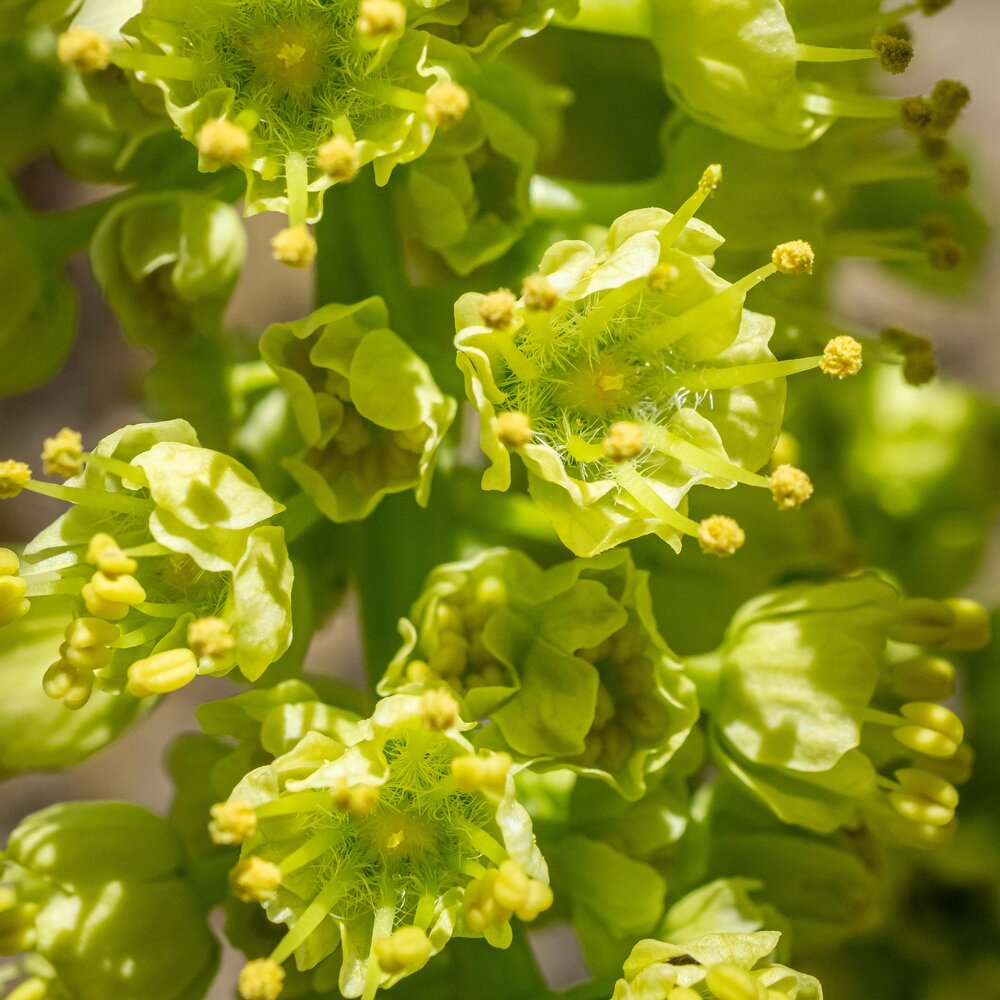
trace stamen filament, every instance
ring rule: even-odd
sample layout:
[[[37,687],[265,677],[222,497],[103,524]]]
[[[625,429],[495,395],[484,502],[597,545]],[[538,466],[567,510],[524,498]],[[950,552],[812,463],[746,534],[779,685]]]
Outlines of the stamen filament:
[[[714,188],[707,184],[699,184],[695,191],[680,207],[660,233],[659,240],[664,250],[671,247],[679,237],[685,227],[705,201]]]
[[[385,903],[376,911],[373,924],[371,947],[366,965],[365,978],[361,1000],[373,1000],[378,989],[382,971],[375,950],[376,942],[383,940],[391,934],[397,906],[393,903]]]
[[[633,464],[625,462],[617,466],[615,470],[619,485],[639,504],[651,514],[682,533],[697,538],[699,525],[676,510],[660,497],[636,470]]]
[[[426,108],[427,101],[424,95],[383,81],[368,78],[362,81],[354,81],[354,88],[359,92],[371,97],[380,102],[402,110],[419,113],[423,113]]]
[[[709,368],[681,373],[666,380],[663,391],[672,393],[682,389],[694,391],[725,389],[767,381],[808,371],[819,366],[822,356],[814,356],[803,358],[734,366],[722,368]]]
[[[283,796],[279,799],[264,803],[256,807],[257,818],[264,818],[297,813],[313,809],[319,809],[328,812],[333,812],[333,805],[331,797],[328,791],[307,790]]]
[[[285,159],[285,169],[288,205],[289,226],[294,227],[303,225],[307,222],[308,208],[308,170],[305,157],[300,152],[290,152]]]
[[[147,518],[153,510],[152,501],[128,495],[89,488],[50,483],[33,479],[25,484],[23,488],[70,503],[106,509],[116,512]]]
[[[170,631],[172,624],[164,620],[158,620],[148,623],[125,634],[110,644],[112,648],[119,649],[131,648],[142,645],[150,640],[158,638]]]
[[[508,334],[498,334],[496,338],[496,343],[503,359],[514,374],[522,381],[536,381],[540,374],[537,364],[523,353],[514,343],[512,337]]]
[[[809,90],[800,90],[800,105],[803,109],[812,113],[832,117],[891,119],[899,116],[899,102],[894,99],[835,90],[812,82]]]
[[[337,845],[339,838],[335,830],[314,837],[280,862],[279,868],[283,876],[300,868]]]
[[[619,310],[641,290],[642,284],[641,280],[627,283],[621,287],[604,292],[599,301],[585,313],[575,332],[580,338],[588,338],[600,336]]]
[[[158,618],[175,618],[191,611],[191,604],[179,603],[172,604],[153,602],[146,602],[134,605],[135,609],[148,616]]]
[[[148,488],[148,481],[142,468],[131,464],[122,460],[89,452],[82,452],[81,457],[87,460],[88,464],[94,465],[123,479],[138,483]]]
[[[797,44],[796,49],[796,59],[800,62],[827,63],[852,61],[877,58],[876,53],[870,48],[848,48],[821,46],[809,44]]]
[[[196,81],[202,73],[197,62],[187,57],[166,55],[143,52],[134,49],[122,48],[113,51],[112,62],[121,68],[138,72],[148,73],[152,77],[182,81]]]
[[[502,864],[508,857],[507,852],[502,845],[482,829],[468,826],[465,832],[472,846],[496,865]]]
[[[156,557],[173,555],[171,550],[157,542],[151,542],[142,545],[136,546],[123,550],[125,555],[133,558]]]
[[[747,470],[723,458],[697,446],[664,428],[653,425],[643,425],[643,437],[654,449],[663,454],[674,457],[687,464],[716,476],[756,487],[769,488],[769,483],[766,477]]]
[[[61,579],[54,582],[29,584],[25,592],[25,597],[32,599],[52,596],[79,595],[85,580],[81,578],[76,580],[69,580]]]
[[[290,929],[271,953],[270,958],[280,964],[287,960],[296,949],[311,935],[327,916],[342,892],[343,886],[339,880],[333,879],[323,889],[297,920],[295,926]]]

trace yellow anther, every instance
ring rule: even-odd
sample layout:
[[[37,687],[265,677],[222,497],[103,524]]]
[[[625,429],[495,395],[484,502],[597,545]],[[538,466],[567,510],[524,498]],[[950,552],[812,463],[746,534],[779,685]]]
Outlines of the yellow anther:
[[[252,855],[241,860],[230,870],[229,879],[231,891],[240,900],[246,902],[264,902],[274,899],[281,884],[281,872],[278,865]]]
[[[444,731],[453,727],[459,722],[458,705],[453,696],[443,689],[435,689],[423,695],[421,701],[422,717],[429,728],[436,731]]]
[[[16,497],[31,480],[32,476],[30,467],[25,463],[13,460],[0,461],[0,499],[6,499]]]
[[[782,464],[777,467],[770,476],[768,480],[773,499],[780,510],[797,509],[813,495],[813,485],[809,477],[804,471],[788,464]]]
[[[435,125],[444,130],[459,122],[470,107],[469,93],[461,86],[451,81],[439,81],[430,87],[426,94],[427,103],[426,112],[428,119]]]
[[[508,448],[517,448],[528,444],[534,439],[529,418],[526,414],[516,411],[507,411],[497,414],[494,420],[494,430],[501,444]]]
[[[274,260],[291,267],[304,268],[311,266],[316,257],[317,249],[316,241],[306,225],[298,225],[280,230],[271,240],[272,255]]]
[[[238,990],[242,1000],[277,1000],[282,991],[285,977],[284,969],[276,962],[269,958],[262,958],[249,961],[241,971],[238,978]]]
[[[954,665],[947,660],[937,657],[926,656],[896,664],[892,667],[891,686],[893,693],[907,701],[940,701],[948,698],[954,693],[956,674]]]
[[[698,186],[700,190],[710,192],[716,191],[723,179],[723,172],[721,164],[711,164],[704,170],[699,182]]]
[[[493,888],[498,874],[496,869],[489,869],[482,878],[474,879],[467,885],[463,897],[463,909],[466,921],[473,932],[482,933],[486,928],[508,922],[512,914],[509,910],[502,908],[494,897]]]
[[[901,606],[897,620],[890,633],[891,637],[899,641],[928,646],[939,646],[961,650],[974,650],[986,645],[990,637],[990,623],[989,614],[983,606],[972,600],[964,598],[952,598],[944,600],[915,598],[906,600]]]
[[[512,764],[512,758],[506,752],[497,752],[484,757],[476,755],[466,755],[455,758],[452,762],[452,773],[456,788],[460,791],[468,793],[486,791],[496,795],[502,795],[506,787],[507,778]]]
[[[527,897],[519,908],[515,911],[515,915],[524,922],[529,922],[537,918],[539,914],[551,908],[554,900],[551,888],[542,882],[532,879],[529,884]]]
[[[417,683],[425,684],[439,679],[439,675],[423,660],[414,660],[406,665],[406,674],[407,680]]]
[[[479,314],[485,324],[493,329],[504,329],[509,327],[513,324],[515,316],[516,298],[510,290],[505,288],[500,288],[483,296],[479,306]]]
[[[81,617],[73,620],[67,627],[65,631],[65,638],[70,645],[76,648],[81,648],[102,645],[108,645],[120,638],[120,628],[116,625],[100,619]]]
[[[404,30],[406,22],[406,8],[399,0],[361,0],[356,30],[363,36],[374,38],[400,34]]]
[[[673,988],[667,996],[667,1000],[703,1000],[702,995],[696,991],[688,987],[677,986]]]
[[[58,37],[56,50],[59,61],[66,65],[70,65],[82,72],[91,73],[107,69],[110,64],[112,50],[109,40],[92,29],[80,26],[73,26]]]
[[[144,697],[156,694],[165,694],[178,690],[188,684],[197,676],[198,668],[197,659],[190,649],[173,649],[156,653],[149,657],[137,661],[128,668],[128,691],[136,697]]]
[[[962,744],[964,737],[964,728],[960,719],[948,708],[939,704],[928,702],[912,702],[903,705],[899,713],[906,719],[929,730],[933,730],[957,745]]]
[[[747,970],[731,963],[721,963],[708,968],[706,976],[706,984],[718,1000],[763,1000],[765,990]]]
[[[379,791],[377,787],[369,786],[351,786],[344,784],[331,789],[331,796],[333,804],[338,810],[348,813],[356,819],[362,819],[370,814],[375,808],[379,800]]]
[[[991,625],[989,613],[984,606],[973,600],[965,598],[948,598],[943,602],[953,614],[953,621],[950,633],[943,645],[950,649],[967,651],[981,649],[989,643],[991,635]]]
[[[117,621],[127,616],[132,606],[126,603],[106,600],[98,595],[91,583],[86,583],[81,590],[81,596],[90,615],[110,621]]]
[[[812,273],[814,262],[814,253],[810,244],[801,240],[795,240],[777,246],[772,253],[772,263],[780,273],[789,274],[807,274]]]
[[[316,151],[316,164],[327,176],[336,181],[343,182],[352,180],[357,174],[360,168],[359,156],[353,142],[343,136],[334,136],[320,145]]]
[[[300,64],[307,52],[306,47],[298,43],[288,42],[284,42],[279,48],[276,54],[276,59],[281,62],[286,69],[294,67]]]
[[[891,791],[889,795],[889,801],[897,813],[906,820],[920,825],[945,826],[953,820],[955,810],[927,800],[921,796],[903,791]]]
[[[830,340],[825,347],[819,366],[824,374],[840,379],[857,374],[862,368],[862,346],[857,340],[847,335],[840,335]]]
[[[232,800],[215,804],[210,809],[209,835],[213,843],[221,845],[240,845],[256,832],[257,822],[255,809],[250,803],[239,800]]]
[[[20,566],[20,561],[16,553],[9,549],[0,547],[0,576],[13,576],[18,574]]]
[[[881,67],[886,71],[892,74],[898,74],[904,72],[908,67],[914,55],[913,45],[909,40],[888,34],[878,34],[871,39],[871,47],[874,53],[878,56]]]
[[[558,291],[548,278],[542,275],[530,275],[523,280],[522,291],[525,310],[536,312],[549,312],[558,304],[560,296]]]
[[[126,555],[111,535],[104,533],[96,533],[89,541],[86,557],[87,562],[97,567],[99,571],[109,577],[114,577],[134,573],[138,567],[138,563]]]
[[[251,139],[247,130],[239,125],[224,118],[218,118],[207,121],[196,136],[199,153],[206,159],[217,165],[237,164],[246,159],[250,153]]]
[[[24,596],[27,588],[27,582],[18,576],[4,573],[4,569],[10,566],[13,559],[13,573],[18,570],[18,562],[13,553],[5,549],[0,549],[0,626],[8,624],[24,616],[30,608],[30,601]]]
[[[90,586],[94,594],[103,601],[114,603],[119,603],[132,606],[143,602],[146,598],[145,590],[136,578],[129,574],[113,576],[99,570],[91,577]]]
[[[959,803],[959,795],[953,784],[945,779],[924,769],[916,768],[907,768],[895,771],[895,778],[905,790],[950,809],[955,810]]]
[[[42,685],[47,696],[56,700],[61,700],[68,709],[75,710],[83,706],[89,700],[94,684],[94,673],[89,670],[75,668],[61,658],[49,667],[43,676]]]
[[[75,647],[64,641],[60,647],[59,651],[63,661],[76,670],[87,671],[93,671],[101,669],[110,663],[112,656],[112,650],[106,645]]]
[[[675,265],[664,263],[658,263],[652,270],[647,279],[648,286],[655,291],[666,291],[673,286],[680,277],[680,271]]]
[[[194,620],[188,627],[187,636],[188,644],[198,660],[221,661],[235,649],[236,641],[228,625],[223,619],[216,617],[204,617]]]
[[[509,858],[500,865],[492,885],[492,893],[498,904],[504,909],[514,912],[527,902],[529,893],[530,880],[519,863]]]
[[[64,427],[54,436],[44,440],[41,458],[45,475],[59,476],[69,478],[80,473],[83,465],[82,454],[82,436],[77,432]]]
[[[432,949],[429,938],[423,929],[413,926],[406,926],[397,930],[388,938],[374,942],[374,949],[381,970],[391,975],[407,970],[414,971],[422,967],[431,957]]]
[[[711,515],[700,522],[698,529],[698,540],[701,550],[706,553],[722,557],[731,556],[744,545],[746,537],[744,531],[733,518],[723,515]]]
[[[639,424],[631,421],[618,421],[611,425],[603,442],[603,448],[606,456],[613,462],[621,462],[635,458],[642,452],[645,443],[642,429]]]

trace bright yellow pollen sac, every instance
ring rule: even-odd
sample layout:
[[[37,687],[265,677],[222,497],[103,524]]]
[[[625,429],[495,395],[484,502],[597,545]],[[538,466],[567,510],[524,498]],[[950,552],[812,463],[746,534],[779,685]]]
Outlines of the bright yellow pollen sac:
[[[282,991],[285,977],[285,973],[282,967],[270,958],[262,958],[250,961],[242,969],[238,978],[238,990],[242,1000],[277,1000]]]
[[[452,762],[452,773],[456,788],[460,791],[469,793],[481,791],[485,791],[501,796],[505,790],[507,778],[512,764],[512,759],[508,753],[498,752],[486,757],[471,754],[455,758]]]
[[[273,259],[288,266],[298,268],[308,268],[315,259],[317,251],[317,243],[306,225],[299,225],[280,230],[271,240],[271,244]]]
[[[127,556],[112,536],[106,533],[100,532],[92,536],[89,542],[86,557],[86,561],[97,568],[100,572],[111,578],[134,573],[138,567],[137,561]]]
[[[339,811],[348,813],[356,819],[362,819],[373,811],[379,800],[379,789],[371,786],[352,786],[345,785],[331,789],[331,797],[334,805]]]
[[[688,987],[674,987],[667,996],[667,1000],[702,1000],[701,994]]]
[[[210,809],[210,820],[208,828],[212,842],[221,845],[240,845],[256,832],[257,822],[256,813],[252,805],[244,801],[233,800],[215,804]]]
[[[620,421],[612,424],[603,442],[603,446],[606,456],[614,462],[622,462],[637,457],[644,448],[644,437],[642,429],[637,423],[626,421]]]
[[[484,295],[479,306],[479,314],[486,325],[494,329],[505,329],[512,325],[515,315],[516,298],[509,289],[501,288]]]
[[[780,273],[789,274],[807,274],[812,273],[814,261],[814,253],[809,243],[799,240],[783,243],[776,247],[772,254],[772,262]]]
[[[5,548],[0,548],[0,628],[24,616],[30,608],[30,601],[24,596],[27,588],[27,582],[17,575],[19,571],[19,560],[14,552]]]
[[[375,955],[381,969],[391,975],[407,970],[416,970],[425,964],[431,956],[432,950],[431,944],[424,930],[414,926],[407,926],[399,929],[388,938],[374,942]]]
[[[64,427],[55,436],[44,439],[41,457],[44,474],[69,478],[80,473],[82,466],[82,436],[77,432]]]
[[[813,485],[808,475],[803,471],[789,464],[783,464],[774,469],[768,480],[774,501],[780,510],[788,510],[800,508],[813,494]]]
[[[742,547],[746,540],[745,532],[733,518],[723,515],[711,515],[700,522],[698,530],[698,540],[701,550],[707,554],[715,555],[721,557],[731,556]]]
[[[459,720],[458,705],[453,696],[443,689],[435,689],[424,694],[422,698],[422,712],[424,720],[428,727],[435,731],[443,731],[453,728]]]
[[[704,171],[699,181],[698,187],[703,191],[714,192],[722,182],[723,176],[722,166],[719,164],[710,164]]]
[[[841,335],[830,340],[826,346],[819,367],[824,374],[840,379],[857,374],[862,368],[862,345],[852,337],[847,335]]]
[[[198,662],[193,652],[188,649],[174,649],[155,653],[151,656],[137,661],[129,666],[127,690],[136,697],[145,697],[156,694],[166,694],[178,690],[192,681],[197,676]]]
[[[16,497],[31,480],[32,476],[30,467],[25,463],[13,460],[0,461],[0,499],[7,499]]]
[[[359,158],[354,143],[345,137],[335,136],[320,145],[316,151],[316,164],[330,179],[340,182],[345,182],[353,179],[357,174],[360,168]]]
[[[406,8],[399,0],[362,0],[356,30],[362,35],[368,37],[382,37],[401,33],[406,25]]]
[[[240,900],[246,902],[265,902],[274,898],[281,883],[281,872],[278,865],[252,855],[239,861],[230,871],[229,880],[232,892]]]
[[[277,52],[276,57],[287,69],[296,66],[301,63],[307,52],[306,48],[302,45],[297,43],[290,43],[286,42],[281,45]]]
[[[652,290],[662,292],[667,290],[680,278],[680,272],[678,268],[672,264],[662,263],[658,263],[652,270],[648,276],[647,283]]]
[[[226,622],[219,617],[202,617],[190,623],[187,634],[188,644],[198,659],[221,660],[235,648],[236,642]]]
[[[508,448],[515,448],[529,444],[533,438],[533,432],[527,415],[517,411],[507,411],[499,414],[494,418],[494,429],[501,444]]]
[[[198,133],[197,142],[199,151],[204,158],[218,165],[236,164],[244,160],[249,155],[251,146],[250,136],[246,129],[223,118],[208,120]]]
[[[111,57],[111,46],[109,40],[92,29],[80,26],[70,28],[59,36],[57,42],[57,57],[63,64],[72,66],[82,72],[91,73],[99,72],[109,68]]]
[[[560,296],[558,291],[547,278],[541,275],[531,275],[524,279],[522,290],[525,309],[534,312],[549,312],[558,304]]]
[[[450,81],[440,81],[429,88],[426,94],[427,101],[426,112],[429,119],[433,124],[444,130],[459,122],[471,106],[468,92],[462,86]]]

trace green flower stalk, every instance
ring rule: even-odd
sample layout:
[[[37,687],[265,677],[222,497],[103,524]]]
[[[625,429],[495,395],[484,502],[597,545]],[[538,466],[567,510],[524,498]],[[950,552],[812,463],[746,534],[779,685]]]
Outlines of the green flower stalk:
[[[438,54],[439,43],[419,28],[423,4],[412,10],[398,0],[295,0],[278,5],[252,0],[230,3],[223,0],[149,0],[123,30],[130,47],[115,47],[111,58],[141,81],[162,89],[168,114],[184,137],[198,147],[202,171],[233,164],[247,175],[246,212],[279,211],[287,213],[292,232],[321,216],[323,192],[334,184],[352,179],[363,165],[374,161],[377,181],[384,185],[395,166],[423,154],[437,130],[458,122],[468,107],[468,94],[452,81]]]
[[[329,304],[302,320],[270,326],[259,343],[262,356],[278,376],[287,393],[303,450],[281,463],[325,516],[338,523],[366,518],[385,495],[413,489],[419,504],[427,504],[437,451],[456,413],[456,401],[440,392],[426,364],[388,327],[389,319],[384,301],[375,296],[352,305]]]
[[[823,994],[821,984],[813,977],[767,960],[778,944],[780,933],[771,931],[760,931],[749,933],[714,933],[679,943],[645,939],[636,945],[624,966],[624,977],[617,982],[612,1000],[731,1000],[822,1000]]]
[[[931,848],[947,842],[953,831],[958,794],[953,784],[967,778],[968,766],[961,720],[942,704],[954,690],[955,667],[936,651],[980,649],[989,639],[989,620],[984,608],[969,600],[904,599],[898,590],[873,572],[824,584],[787,587],[753,600],[737,612],[718,651],[686,661],[709,717],[713,755],[720,766],[785,821],[822,833],[867,825],[884,841]]]
[[[628,552],[610,553],[589,561],[578,560],[544,571],[520,552],[496,548],[469,560],[440,566],[431,573],[409,617],[399,622],[404,642],[379,686],[380,693],[415,692],[443,686],[461,700],[463,718],[492,720],[482,735],[488,745],[521,761],[539,761],[542,766],[565,767],[603,780],[632,800],[644,793],[646,776],[664,765],[686,739],[699,713],[692,687],[657,630],[650,603],[646,574],[635,569]]]
[[[206,916],[188,878],[182,844],[164,820],[137,806],[121,802],[79,802],[53,806],[23,819],[8,840],[0,884],[0,953],[16,956],[0,977],[13,991],[3,993],[11,1000],[150,1000],[198,1000],[205,995],[218,965],[218,947],[207,925]]]
[[[200,447],[192,427],[181,420],[128,426],[101,440],[92,452],[83,452],[79,435],[67,429],[46,441],[42,458],[46,473],[70,477],[65,485],[36,481],[26,463],[0,462],[0,498],[28,489],[75,505],[27,545],[21,566],[6,549],[0,579],[0,621],[32,615],[31,604],[54,599],[69,605],[59,658],[44,674],[45,693],[74,709],[86,704],[95,688],[143,697],[175,691],[201,674],[223,675],[236,668],[253,681],[289,647],[291,627],[290,596],[293,575],[281,529],[264,523],[284,508],[260,489],[251,473],[229,457]]]
[[[508,490],[511,482],[511,452],[519,453],[527,470],[529,493],[550,518],[562,542],[577,555],[591,556],[635,537],[654,533],[678,551],[684,536],[696,537],[705,552],[729,556],[743,544],[744,534],[732,519],[714,516],[697,523],[686,516],[687,493],[698,484],[727,489],[741,483],[769,489],[782,510],[800,506],[813,491],[806,474],[787,465],[768,477],[755,472],[771,457],[780,430],[785,400],[785,376],[817,368],[838,379],[859,371],[862,349],[848,336],[833,338],[821,356],[777,362],[767,348],[774,320],[742,308],[747,291],[774,273],[801,274],[811,271],[814,256],[808,244],[798,241],[778,245],[770,262],[732,285],[711,271],[722,236],[692,217],[721,179],[721,167],[707,168],[696,191],[675,215],[654,207],[627,213],[613,223],[599,251],[583,241],[561,241],[547,251],[536,274],[526,279],[520,300],[505,288],[486,295],[468,293],[456,303],[458,363],[465,377],[467,395],[480,415],[480,444],[491,463],[483,477],[484,489]]]
[[[452,697],[438,690],[421,696],[397,695],[381,700],[369,720],[341,714],[335,737],[312,731],[290,750],[247,775],[211,817],[217,840],[242,841],[241,859],[231,874],[232,891],[241,899],[262,904],[270,920],[290,928],[268,957],[249,962],[240,977],[240,994],[247,1000],[274,1000],[282,990],[284,962],[294,955],[299,969],[310,969],[341,948],[340,989],[344,996],[371,999],[377,991],[420,969],[455,936],[483,937],[494,947],[506,948],[511,942],[511,919],[531,920],[552,903],[545,863],[535,844],[528,813],[515,801],[513,779],[489,757],[476,755]]]

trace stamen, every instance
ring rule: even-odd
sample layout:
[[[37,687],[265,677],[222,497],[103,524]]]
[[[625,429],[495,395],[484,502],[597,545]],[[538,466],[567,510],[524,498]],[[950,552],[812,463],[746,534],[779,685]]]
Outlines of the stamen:
[[[699,524],[672,507],[664,500],[659,495],[638,472],[632,463],[624,462],[614,468],[614,474],[621,488],[631,496],[633,500],[652,515],[679,532],[690,537],[697,537],[699,533]]]
[[[756,487],[769,488],[770,484],[767,478],[747,470],[731,462],[727,459],[699,447],[662,427],[650,424],[643,427],[643,434],[649,445],[662,454],[676,458],[688,465],[723,479],[730,480]]]
[[[722,182],[722,167],[718,164],[712,164],[705,169],[699,181],[696,191],[689,197],[672,217],[660,233],[659,240],[663,249],[668,249],[673,245],[710,194],[714,193]]]
[[[285,159],[285,173],[288,204],[288,213],[290,228],[304,227],[307,220],[308,210],[308,169],[305,157],[300,152],[290,152]],[[293,266],[308,266],[297,263]],[[290,263],[286,259],[283,263]]]
[[[822,355],[803,358],[733,366],[720,368],[708,368],[680,373],[664,380],[664,393],[673,393],[685,389],[692,392],[729,389],[793,375],[818,368],[822,360]]]
[[[186,57],[155,54],[128,48],[119,48],[112,52],[111,61],[118,67],[139,73],[148,74],[150,78],[192,82],[196,81],[202,74],[202,67],[194,60]]]

